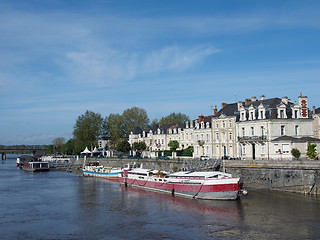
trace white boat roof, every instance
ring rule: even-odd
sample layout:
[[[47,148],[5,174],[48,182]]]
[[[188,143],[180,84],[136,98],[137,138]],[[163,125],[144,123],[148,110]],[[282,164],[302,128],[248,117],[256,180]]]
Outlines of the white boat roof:
[[[153,171],[159,172],[157,170],[149,169],[137,168],[135,168],[131,170],[130,169],[129,173],[144,173],[155,172]]]
[[[209,172],[201,172],[185,171],[181,171],[179,172],[173,173],[168,176],[175,177],[208,177],[216,175],[222,175],[230,177],[232,177],[232,175],[227,173],[215,171]]]

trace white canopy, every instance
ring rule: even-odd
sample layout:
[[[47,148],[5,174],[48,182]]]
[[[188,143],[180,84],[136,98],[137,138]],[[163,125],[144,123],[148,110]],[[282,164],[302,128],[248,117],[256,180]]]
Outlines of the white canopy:
[[[87,154],[92,152],[90,151],[89,151],[87,147],[86,147],[84,151],[80,153],[83,154]]]
[[[93,151],[93,153],[100,153],[100,151],[95,147]]]

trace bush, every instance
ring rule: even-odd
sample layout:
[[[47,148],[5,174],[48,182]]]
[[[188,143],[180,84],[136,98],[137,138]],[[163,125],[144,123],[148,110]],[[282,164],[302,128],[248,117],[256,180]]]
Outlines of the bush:
[[[296,158],[297,159],[299,159],[301,155],[300,151],[296,148],[293,148],[291,151],[292,156]]]

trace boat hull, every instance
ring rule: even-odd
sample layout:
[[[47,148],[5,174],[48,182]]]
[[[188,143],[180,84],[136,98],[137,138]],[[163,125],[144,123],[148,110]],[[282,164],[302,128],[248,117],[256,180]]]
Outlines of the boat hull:
[[[83,175],[89,177],[96,177],[108,179],[112,179],[117,180],[120,172],[103,173],[99,172],[95,172],[91,171],[83,170]]]
[[[180,196],[199,199],[218,200],[235,200],[240,197],[239,184],[239,178],[228,179],[227,181],[223,181],[217,182],[213,184],[193,184],[169,183],[146,180],[132,179],[124,177],[119,177],[120,183],[130,186],[152,191],[157,191]]]

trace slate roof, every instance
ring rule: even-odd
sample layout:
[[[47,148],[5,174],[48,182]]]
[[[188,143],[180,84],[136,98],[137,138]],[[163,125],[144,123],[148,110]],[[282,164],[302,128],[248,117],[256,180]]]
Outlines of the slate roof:
[[[311,137],[305,137],[297,138],[289,136],[282,136],[277,138],[271,141],[274,142],[280,142],[284,141],[297,142],[320,142],[320,139],[315,138]]]
[[[315,112],[316,114],[320,114],[320,107],[316,109]]]
[[[133,134],[142,134],[143,132],[143,131],[140,127],[136,126],[133,131]]]

